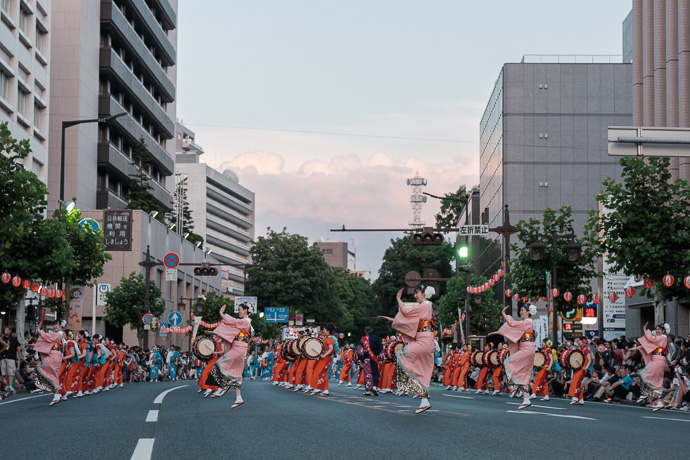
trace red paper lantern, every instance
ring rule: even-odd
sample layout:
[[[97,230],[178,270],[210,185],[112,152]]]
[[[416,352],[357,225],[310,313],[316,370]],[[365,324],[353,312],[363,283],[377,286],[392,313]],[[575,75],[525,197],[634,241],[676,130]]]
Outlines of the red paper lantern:
[[[560,292],[558,288],[553,288],[551,292],[551,293],[554,298],[558,298],[560,294]]]
[[[492,278],[489,282],[489,286],[492,287],[494,286],[495,282]]]
[[[634,287],[630,286],[626,288],[625,287],[625,292],[626,296],[630,298],[634,296],[635,295],[635,291]]]
[[[506,289],[505,293],[506,297],[511,297],[511,291],[512,293],[511,289]],[[688,277],[689,279],[690,277],[690,276]]]
[[[39,284],[34,282],[34,283],[31,284],[31,290],[34,292],[38,292],[40,285]]]
[[[57,290],[56,291],[55,295],[57,298],[61,298],[63,295],[63,291],[59,289]]]
[[[12,282],[13,286],[18,287],[19,287],[21,283],[21,279],[19,276],[15,276],[12,278]]]
[[[53,298],[54,297],[54,293],[53,289],[48,289],[48,296],[49,298]]]
[[[600,302],[600,297],[598,293],[595,293],[593,297],[593,300],[595,304],[599,304]]]
[[[506,263],[505,260],[502,264],[503,269],[506,269]]]
[[[542,295],[541,300],[546,301],[547,300],[545,296],[543,296]]]
[[[498,275],[499,274],[494,274],[492,278],[494,282],[498,282],[500,278]]]
[[[668,274],[664,276],[663,281],[665,286],[669,287],[673,285],[674,283],[674,277],[670,274]]]
[[[585,295],[583,294],[579,294],[577,298],[578,302],[580,305],[584,305],[587,299]]]
[[[497,273],[499,277],[503,277],[504,275],[504,271],[503,269],[499,269]]]
[[[643,284],[646,289],[650,289],[653,287],[654,283],[653,284],[653,279],[649,277],[645,277],[643,283]]]
[[[520,296],[518,295],[520,294],[514,294],[513,299],[513,300],[517,302],[518,301],[519,301]]]
[[[31,280],[25,279],[22,283],[22,287],[25,289],[29,289],[31,285]]]
[[[8,272],[4,272],[1,276],[2,282],[6,284],[10,282],[11,278],[10,274]]]
[[[40,290],[40,295],[42,296],[46,296],[47,294],[47,288],[45,287],[41,287]]]
[[[686,288],[690,289],[690,275],[684,278],[684,284]]]
[[[609,292],[608,297],[611,303],[612,302],[616,302],[618,298],[617,293],[612,291],[613,292]]]
[[[566,302],[570,302],[572,300],[573,296],[569,291],[566,291],[564,295],[564,299]]]
[[[529,297],[524,296],[523,299],[523,303],[528,303],[530,302],[528,298]]]

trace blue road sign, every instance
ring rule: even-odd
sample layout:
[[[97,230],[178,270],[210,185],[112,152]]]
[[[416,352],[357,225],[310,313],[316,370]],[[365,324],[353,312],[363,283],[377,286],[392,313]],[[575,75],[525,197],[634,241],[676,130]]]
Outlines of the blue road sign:
[[[172,327],[177,327],[181,325],[182,321],[182,314],[179,312],[171,312],[168,317],[168,321]]]
[[[100,226],[96,220],[91,218],[85,218],[80,220],[79,225],[82,228],[91,228],[94,232],[101,228],[100,227]]]
[[[267,322],[283,322],[287,323],[289,315],[289,307],[266,307],[265,310],[265,315],[264,320]]]

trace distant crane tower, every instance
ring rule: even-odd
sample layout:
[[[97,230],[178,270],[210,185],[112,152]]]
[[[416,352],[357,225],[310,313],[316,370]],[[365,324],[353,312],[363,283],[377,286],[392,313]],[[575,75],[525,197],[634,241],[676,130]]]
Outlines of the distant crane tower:
[[[427,179],[420,177],[417,170],[414,177],[407,180],[407,185],[412,187],[412,194],[410,198],[410,202],[412,207],[413,219],[408,223],[411,227],[416,229],[424,227],[425,222],[421,218],[422,204],[427,201],[427,197],[422,194],[422,187],[427,186]]]

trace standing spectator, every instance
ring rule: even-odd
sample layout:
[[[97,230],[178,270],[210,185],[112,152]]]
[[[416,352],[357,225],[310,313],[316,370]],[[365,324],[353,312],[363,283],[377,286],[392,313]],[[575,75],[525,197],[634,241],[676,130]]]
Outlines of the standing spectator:
[[[3,336],[0,340],[0,346],[3,350],[0,365],[2,377],[2,386],[5,392],[6,391],[16,392],[12,386],[12,381],[15,375],[17,358],[21,355],[21,346],[17,338],[15,333],[12,333],[10,327],[5,327]]]
[[[604,353],[602,353],[603,364],[602,365],[603,368],[607,369],[612,366],[613,358],[614,353],[612,349],[612,343],[607,341],[605,342],[604,343],[605,349]]]

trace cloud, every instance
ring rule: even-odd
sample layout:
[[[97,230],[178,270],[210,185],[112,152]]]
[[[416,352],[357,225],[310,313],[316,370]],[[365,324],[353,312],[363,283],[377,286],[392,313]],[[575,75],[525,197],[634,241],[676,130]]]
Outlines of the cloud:
[[[267,222],[273,228],[282,228],[286,223],[301,219],[337,225],[345,225],[350,228],[381,228],[385,227],[406,228],[412,217],[410,198],[412,190],[405,182],[417,172],[428,180],[428,186],[423,190],[439,195],[456,190],[459,186],[464,184],[470,187],[478,182],[476,161],[458,159],[451,162],[435,162],[412,157],[403,161],[382,152],[375,153],[363,163],[357,155],[335,156],[328,161],[318,160],[306,161],[294,170],[287,170],[282,155],[262,151],[253,151],[241,154],[219,165],[218,170],[229,168],[237,172],[241,184],[255,193],[257,221]],[[432,225],[439,208],[438,200],[430,199],[423,207],[423,216],[428,224]],[[257,228],[257,235],[262,234],[263,229]],[[317,236],[305,235],[312,238]]]

